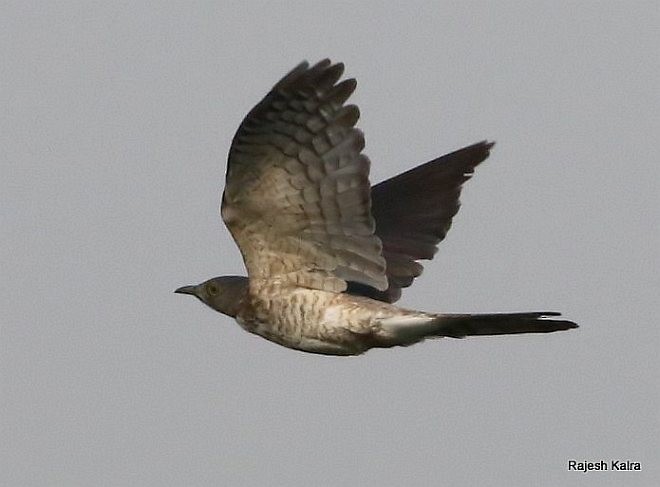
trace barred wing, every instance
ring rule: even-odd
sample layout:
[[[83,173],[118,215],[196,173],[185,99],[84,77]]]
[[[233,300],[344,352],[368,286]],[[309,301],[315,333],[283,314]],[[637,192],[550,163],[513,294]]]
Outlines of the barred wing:
[[[345,291],[348,280],[382,291],[388,287],[381,241],[374,233],[375,225],[370,209],[369,159],[361,153],[364,146],[364,135],[354,127],[359,117],[358,107],[344,104],[355,89],[356,83],[352,78],[337,83],[343,72],[343,65],[324,60],[310,68],[306,62],[299,65],[276,84],[270,92],[246,117],[238,129],[231,146],[221,212],[224,220],[241,251],[250,278],[277,278],[301,286],[338,292]]]

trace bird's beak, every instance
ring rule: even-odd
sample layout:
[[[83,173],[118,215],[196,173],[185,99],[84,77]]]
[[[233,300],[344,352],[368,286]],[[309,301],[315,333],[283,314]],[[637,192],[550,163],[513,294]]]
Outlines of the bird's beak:
[[[184,286],[179,288],[174,291],[174,293],[183,294],[196,295],[195,291],[196,287],[197,286],[188,285],[190,286]]]

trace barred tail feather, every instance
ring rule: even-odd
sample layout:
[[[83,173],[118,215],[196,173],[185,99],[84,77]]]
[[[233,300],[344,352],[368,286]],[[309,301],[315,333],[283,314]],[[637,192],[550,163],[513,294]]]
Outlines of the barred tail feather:
[[[516,334],[525,333],[546,333],[577,328],[577,324],[571,321],[551,318],[562,315],[557,312],[525,312],[523,313],[472,314],[445,314],[390,318],[382,321],[381,325],[395,340],[400,340],[400,344],[411,344],[429,337],[440,337],[463,338],[469,336]]]
[[[461,338],[468,336],[533,333],[546,333],[577,328],[577,324],[571,321],[559,319],[553,319],[549,317],[560,316],[560,312],[526,312],[521,313],[479,314],[469,314],[441,315],[437,320],[439,335],[448,337]]]

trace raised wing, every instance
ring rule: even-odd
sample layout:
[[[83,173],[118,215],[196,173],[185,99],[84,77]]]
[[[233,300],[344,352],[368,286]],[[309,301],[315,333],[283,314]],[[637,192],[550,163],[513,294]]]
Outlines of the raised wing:
[[[369,159],[361,153],[364,146],[364,135],[354,126],[359,117],[358,107],[344,104],[355,89],[356,83],[352,78],[337,83],[343,72],[343,65],[324,60],[311,67],[304,61],[277,83],[271,91],[246,117],[238,129],[231,146],[221,212],[223,219],[240,248],[250,279],[276,278],[302,286],[338,292],[344,291],[349,280],[383,291],[388,287],[381,242],[374,233],[375,225],[370,209]]]
[[[476,166],[488,157],[493,143],[483,141],[438,158],[378,184],[371,189],[372,213],[376,221],[376,233],[383,242],[383,254],[387,263],[388,290],[382,291],[357,283],[351,283],[347,292],[363,295],[386,302],[393,302],[399,299],[402,288],[410,286],[415,278],[421,274],[423,267],[416,261],[420,259],[432,259],[440,242],[444,239],[460,206],[459,198],[463,183],[471,177]]]

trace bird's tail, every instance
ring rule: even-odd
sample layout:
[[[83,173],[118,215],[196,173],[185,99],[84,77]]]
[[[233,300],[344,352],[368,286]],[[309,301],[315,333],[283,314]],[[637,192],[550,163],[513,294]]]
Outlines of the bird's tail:
[[[527,333],[546,333],[577,328],[577,324],[571,321],[551,318],[561,315],[557,312],[524,312],[522,313],[473,314],[450,314],[424,315],[390,318],[381,321],[381,326],[391,337],[404,343],[413,343],[428,337],[442,337],[463,338],[469,336],[514,334]]]

